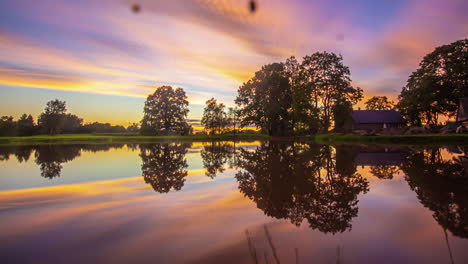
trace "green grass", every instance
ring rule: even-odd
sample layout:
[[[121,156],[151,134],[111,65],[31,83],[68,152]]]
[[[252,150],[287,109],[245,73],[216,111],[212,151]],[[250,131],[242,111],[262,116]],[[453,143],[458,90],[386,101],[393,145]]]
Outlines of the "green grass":
[[[50,144],[89,144],[112,143],[145,143],[158,142],[181,141],[244,141],[265,140],[270,136],[258,134],[248,134],[234,135],[230,134],[224,135],[216,135],[212,136],[208,135],[170,136],[143,136],[136,134],[115,134],[108,133],[104,134],[72,134],[50,135],[42,135],[26,137],[0,137],[0,145],[27,145]],[[468,134],[444,134],[396,135],[365,136],[349,134],[322,134],[311,137],[305,137],[285,138],[285,140],[308,141],[313,141],[320,144],[401,144],[405,145],[420,144],[459,144],[468,145]],[[282,140],[282,138],[274,138],[278,140]]]
[[[200,135],[178,136],[144,136],[133,134],[71,134],[49,135],[41,135],[25,137],[0,137],[0,145],[25,145],[48,144],[71,144],[104,143],[147,143],[156,142],[179,141],[225,141],[236,140],[249,141],[267,139],[269,136],[257,134],[249,135],[245,134],[237,135]]]
[[[387,135],[369,136],[365,136],[350,134],[321,134],[314,137],[316,143],[323,144],[338,144],[342,143],[351,144],[360,144],[364,143],[375,144],[402,144],[406,145],[417,144],[468,144],[468,134],[429,134],[407,135]]]

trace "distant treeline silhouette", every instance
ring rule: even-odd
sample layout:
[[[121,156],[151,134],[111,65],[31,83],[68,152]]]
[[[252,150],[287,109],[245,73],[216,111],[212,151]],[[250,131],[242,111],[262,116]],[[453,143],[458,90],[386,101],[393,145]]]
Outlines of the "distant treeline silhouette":
[[[272,63],[261,67],[252,78],[240,86],[235,101],[236,107],[228,108],[214,98],[207,100],[201,121],[206,133],[212,134],[237,133],[247,126],[256,126],[262,133],[274,136],[285,136],[313,134],[319,132],[328,132],[332,128],[339,132],[351,118],[354,105],[363,98],[363,89],[352,86],[350,68],[344,65],[342,55],[325,52],[318,52],[303,57],[302,62],[291,56],[284,62]],[[396,103],[383,96],[375,96],[365,101],[366,109],[376,110],[397,109],[403,114],[410,125],[420,126],[424,124],[435,125],[439,124],[439,116],[453,117],[457,114],[459,98],[468,97],[468,38],[437,48],[423,58],[419,68],[411,74]],[[174,88],[170,86],[161,86],[148,96],[143,109],[144,114],[140,124],[133,124],[127,128],[100,123],[84,124],[82,119],[66,111],[65,101],[54,100],[49,102],[35,125],[33,116],[24,114],[17,122],[8,116],[3,116],[0,121],[0,136],[24,136],[36,134],[77,133],[99,133],[140,132],[144,135],[187,135],[193,133],[193,128],[187,121],[189,103],[185,91],[181,88]]]
[[[36,124],[32,115],[24,114],[17,120],[10,116],[2,116],[0,120],[0,136],[28,136],[42,134],[57,134],[61,133],[65,134],[80,133],[110,133],[137,132],[139,127],[135,124],[131,125],[127,128],[120,126],[115,126],[108,123],[100,123],[98,122],[83,124],[83,119],[71,113],[67,113],[66,102],[56,99],[48,102],[44,110],[40,115]]]

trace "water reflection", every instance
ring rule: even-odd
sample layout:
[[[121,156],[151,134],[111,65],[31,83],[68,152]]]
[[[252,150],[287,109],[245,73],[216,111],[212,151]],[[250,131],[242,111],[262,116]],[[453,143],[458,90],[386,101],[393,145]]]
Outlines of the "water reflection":
[[[63,168],[62,164],[73,160],[81,155],[82,151],[98,152],[99,151],[108,151],[113,148],[123,148],[124,144],[98,144],[94,145],[49,145],[27,146],[14,146],[0,147],[0,161],[8,161],[11,155],[15,156],[15,157],[19,163],[27,162],[34,152],[34,161],[39,167],[41,176],[45,178],[52,179],[60,176]]]
[[[141,165],[142,174],[146,183],[151,185],[156,192],[162,193],[166,193],[172,190],[178,191],[184,186],[185,178],[188,174],[187,170],[188,166],[185,156],[191,145],[190,143],[166,143],[164,144],[144,144],[140,145],[140,156],[142,160],[142,167]]]
[[[297,143],[262,142],[253,147],[231,142],[204,142],[196,152],[191,143],[167,143],[126,145],[131,149],[139,149],[142,177],[158,194],[181,190],[184,186],[189,168],[188,152],[199,153],[206,177],[213,179],[219,174],[224,174],[228,168],[233,169],[238,188],[243,195],[251,200],[265,215],[279,219],[286,219],[297,226],[307,223],[312,229],[334,234],[352,230],[352,220],[358,216],[359,195],[366,194],[369,190],[369,179],[358,173],[358,169],[367,168],[367,172],[379,179],[390,180],[402,174],[422,204],[433,212],[433,217],[442,228],[461,238],[468,238],[468,163],[463,148],[433,148],[390,146],[331,146]],[[26,163],[32,159],[38,166],[42,177],[50,179],[60,177],[64,164],[80,156],[83,151],[96,152],[125,147],[125,144],[101,145],[52,145],[0,147],[0,161],[8,161],[13,155],[19,163]]]
[[[422,204],[433,212],[433,217],[445,230],[449,230],[453,235],[464,238],[468,238],[468,179],[465,168],[459,158],[454,158],[444,159],[440,149],[433,148],[428,150],[421,150],[410,155],[401,167],[407,181],[411,189],[416,192],[418,198]]]
[[[336,154],[330,146],[322,146],[303,144],[264,143],[253,152],[240,149],[238,166],[240,170],[235,176],[239,183],[239,190],[256,203],[258,208],[262,210],[266,215],[281,219],[288,219],[294,224],[298,226],[306,219],[311,229],[317,229],[324,233],[335,233],[351,230],[351,219],[357,216],[358,210],[358,194],[368,192],[368,181],[357,173],[354,166],[346,166],[351,163],[343,163],[339,167],[335,161]]]
[[[213,179],[216,177],[217,173],[223,173],[225,170],[225,165],[228,164],[233,166],[233,159],[235,156],[235,148],[236,150],[235,144],[230,144],[226,142],[211,142],[203,147],[200,153],[203,163],[204,167],[206,170],[205,175]]]

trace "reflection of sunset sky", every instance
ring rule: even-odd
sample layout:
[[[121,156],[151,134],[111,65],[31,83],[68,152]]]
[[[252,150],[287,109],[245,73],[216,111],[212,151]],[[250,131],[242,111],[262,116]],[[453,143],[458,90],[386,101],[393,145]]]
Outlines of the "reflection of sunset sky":
[[[227,263],[249,263],[250,259],[244,231],[248,229],[255,247],[262,257],[266,251],[272,264],[273,258],[262,226],[267,224],[282,263],[294,262],[294,247],[299,249],[300,262],[336,263],[336,247],[342,248],[342,260],[346,263],[448,263],[448,254],[442,229],[433,218],[430,211],[422,206],[400,172],[392,180],[381,180],[369,174],[369,167],[357,170],[370,182],[370,192],[359,195],[358,216],[352,219],[352,231],[330,235],[325,235],[309,228],[306,221],[298,228],[286,221],[266,217],[256,205],[238,191],[238,184],[234,177],[235,170],[229,169],[212,179],[205,176],[199,152],[206,143],[194,143],[186,156],[189,166],[187,179],[181,191],[158,194],[139,175],[138,152],[126,147],[105,152],[86,152],[64,166],[63,175],[58,179],[48,180],[50,185],[54,181],[74,176],[70,172],[81,167],[82,176],[93,172],[97,175],[104,174],[105,179],[89,179],[57,186],[47,186],[0,192],[0,218],[1,225],[0,256],[12,248],[22,248],[19,256],[40,262],[85,262],[91,257],[96,257],[103,262],[123,263],[130,261],[149,261],[153,263],[186,263],[191,261],[202,263],[218,263],[221,258]],[[454,237],[449,234],[449,239],[456,263],[467,262],[465,251],[468,241]],[[96,164],[107,164],[112,159],[117,164],[127,160],[127,164],[114,171]],[[0,164],[16,163],[15,158]],[[24,162],[15,170],[23,170]],[[41,178],[37,172],[31,176]],[[80,256],[69,258],[79,252]]]
[[[0,3],[0,93],[0,113],[18,116],[25,110],[37,116],[46,101],[56,97],[68,101],[70,110],[90,121],[104,121],[122,124],[140,120],[144,98],[157,86],[165,84],[185,87],[191,103],[191,118],[200,118],[203,102],[213,96],[231,106],[238,86],[252,76],[253,72],[266,63],[282,60],[291,55],[301,57],[312,52],[325,50],[343,54],[345,63],[350,66],[354,83],[366,91],[366,96],[387,95],[395,99],[410,72],[416,68],[423,55],[440,45],[466,37],[468,21],[463,11],[468,9],[466,1],[460,0],[439,1],[435,0],[385,1],[358,0],[351,3],[346,1],[258,0],[258,13],[249,14],[246,1],[216,1],[194,0],[169,1],[161,0],[140,0],[141,12],[134,14],[130,8],[132,1],[98,1],[42,0],[40,4],[26,0],[7,0]]]

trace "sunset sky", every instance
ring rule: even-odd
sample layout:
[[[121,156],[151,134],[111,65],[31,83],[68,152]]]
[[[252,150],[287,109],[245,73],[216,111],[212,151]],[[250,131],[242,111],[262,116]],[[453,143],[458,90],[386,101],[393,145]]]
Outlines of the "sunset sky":
[[[141,120],[144,100],[159,85],[169,85],[185,88],[190,102],[190,118],[200,118],[204,102],[211,97],[232,106],[238,87],[264,64],[284,60],[292,54],[299,58],[317,51],[328,51],[342,54],[346,65],[350,66],[353,84],[364,89],[365,96],[386,95],[395,100],[410,73],[416,69],[421,58],[438,46],[468,37],[468,0],[317,0],[257,0],[258,11],[250,14],[247,0],[42,0],[1,0],[0,5],[0,115],[11,115],[17,117],[24,112],[33,114],[36,118],[48,100],[58,98],[67,102],[69,111],[82,117],[87,122],[98,121],[124,125]],[[132,12],[132,4],[139,4],[141,9],[139,13]]]

